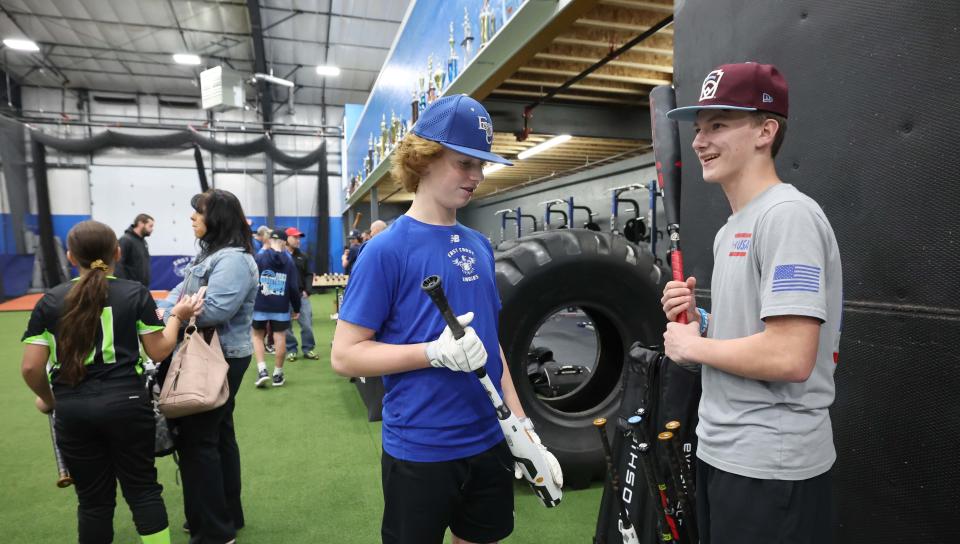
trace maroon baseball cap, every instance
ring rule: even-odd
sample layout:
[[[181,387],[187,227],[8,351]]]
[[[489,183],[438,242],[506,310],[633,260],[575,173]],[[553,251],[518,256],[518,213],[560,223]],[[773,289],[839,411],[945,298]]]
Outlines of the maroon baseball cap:
[[[290,227],[285,230],[286,237],[305,237],[305,234],[295,227]]]
[[[747,62],[743,63],[721,65],[708,74],[702,84],[698,105],[676,108],[667,113],[668,118],[679,121],[695,121],[699,111],[708,109],[717,110],[762,111],[770,112],[786,118],[788,113],[788,88],[785,79],[774,65]]]

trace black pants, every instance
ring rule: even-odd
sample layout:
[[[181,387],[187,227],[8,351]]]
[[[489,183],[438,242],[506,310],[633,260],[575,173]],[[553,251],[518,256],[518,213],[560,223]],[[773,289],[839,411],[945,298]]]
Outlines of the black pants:
[[[831,471],[810,479],[797,481],[756,479],[733,474],[718,469],[698,459],[696,477],[697,519],[701,544],[829,544],[833,542]]]
[[[143,383],[138,376],[106,380],[90,379],[74,387],[55,385],[57,443],[73,479],[78,499],[78,530],[80,544],[113,542],[113,520],[116,498],[116,481],[120,482],[123,495],[130,508],[138,534],[145,535],[160,532],[169,525],[154,462],[155,420]]]
[[[251,358],[247,356],[240,358],[226,358],[229,365],[228,378],[230,393],[228,401],[222,406],[214,410],[176,419],[178,431],[176,440],[183,486],[185,514],[190,531],[192,544],[222,544],[235,538],[236,530],[244,526],[244,517],[241,502],[241,483],[240,454],[234,430],[233,414],[236,395]]]

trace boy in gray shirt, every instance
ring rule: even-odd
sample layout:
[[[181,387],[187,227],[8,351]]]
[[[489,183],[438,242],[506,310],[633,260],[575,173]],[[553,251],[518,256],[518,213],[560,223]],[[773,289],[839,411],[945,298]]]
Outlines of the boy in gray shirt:
[[[698,104],[669,111],[669,118],[694,122],[696,134],[693,145],[702,166],[705,182],[720,184],[734,212],[715,237],[711,314],[696,306],[694,277],[666,284],[662,304],[669,321],[664,338],[666,354],[675,362],[701,364],[703,392],[699,408],[697,479],[697,504],[702,544],[742,542],[831,543],[832,537],[830,470],[836,458],[829,412],[835,393],[833,376],[838,356],[842,307],[842,270],[834,231],[817,203],[777,177],[774,162],[786,129],[788,93],[785,80],[774,66],[747,63],[723,65],[706,75]],[[689,325],[675,323],[680,312],[687,312]]]

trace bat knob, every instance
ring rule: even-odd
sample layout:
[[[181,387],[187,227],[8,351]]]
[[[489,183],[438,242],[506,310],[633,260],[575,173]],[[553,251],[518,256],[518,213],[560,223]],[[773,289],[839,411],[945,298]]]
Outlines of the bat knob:
[[[67,476],[60,478],[57,482],[57,487],[60,488],[65,488],[70,486],[74,483],[72,477]]]
[[[607,421],[606,418],[597,418],[593,420],[593,425],[597,427],[601,427],[605,426]]]

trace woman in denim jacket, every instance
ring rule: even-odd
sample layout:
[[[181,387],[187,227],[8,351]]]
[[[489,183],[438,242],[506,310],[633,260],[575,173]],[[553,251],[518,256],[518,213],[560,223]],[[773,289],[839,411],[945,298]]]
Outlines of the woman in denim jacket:
[[[201,252],[187,268],[184,279],[161,304],[165,321],[169,316],[169,309],[181,296],[196,293],[202,285],[207,287],[203,311],[197,318],[197,327],[216,327],[223,353],[229,365],[228,377],[230,392],[228,401],[218,409],[176,419],[179,432],[177,440],[188,530],[191,534],[190,543],[221,544],[233,542],[244,521],[241,503],[240,458],[233,423],[234,399],[252,355],[251,325],[258,270],[252,255],[251,235],[240,202],[233,193],[213,188],[192,198],[191,205],[195,211],[190,218]]]

